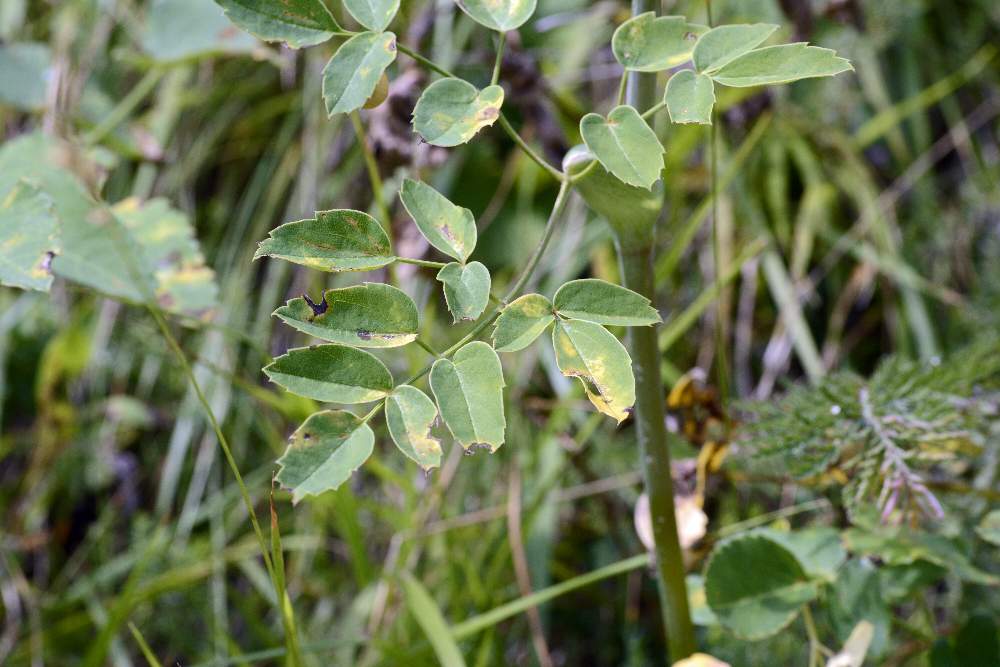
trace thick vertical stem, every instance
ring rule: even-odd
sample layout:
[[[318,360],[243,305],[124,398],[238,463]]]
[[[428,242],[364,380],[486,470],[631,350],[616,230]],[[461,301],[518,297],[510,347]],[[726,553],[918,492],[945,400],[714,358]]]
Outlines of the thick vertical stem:
[[[686,657],[695,652],[695,639],[689,611],[682,554],[677,532],[670,459],[665,422],[665,398],[660,369],[660,358],[657,341],[657,327],[633,327],[629,331],[628,345],[635,369],[637,401],[635,407],[636,428],[646,492],[648,496],[656,551],[657,582],[669,655],[668,664]],[[655,234],[653,228],[627,239],[617,238],[618,251],[623,279],[627,287],[655,301],[655,287],[653,261]],[[641,112],[656,104],[656,74],[630,73],[626,101]],[[653,0],[632,0],[632,15],[659,10],[659,4]]]

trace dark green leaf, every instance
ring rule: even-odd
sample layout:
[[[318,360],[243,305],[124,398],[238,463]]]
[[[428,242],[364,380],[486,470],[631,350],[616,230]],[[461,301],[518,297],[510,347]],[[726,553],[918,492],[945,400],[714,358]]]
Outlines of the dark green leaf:
[[[341,28],[321,0],[215,0],[224,10],[229,19],[239,27],[263,40],[273,42],[285,42],[293,48],[318,44],[327,41]]]
[[[580,379],[590,400],[597,409],[621,422],[628,416],[635,401],[635,382],[629,355],[623,345],[601,325],[579,320],[557,320],[553,333],[553,343],[557,364],[563,375]]]
[[[477,230],[473,214],[467,209],[454,204],[432,187],[421,182],[405,178],[400,193],[400,199],[420,231],[430,244],[442,252],[464,263],[474,250],[477,240]]]
[[[416,338],[418,327],[418,316],[416,306],[408,295],[393,286],[377,283],[364,283],[360,285],[326,291],[321,302],[312,306],[303,298],[294,298],[273,313],[292,327],[323,340],[362,348],[397,347],[411,342]]]
[[[802,79],[831,76],[847,71],[853,71],[851,64],[845,59],[837,56],[833,50],[808,45],[804,43],[796,43],[762,48],[750,52],[734,60],[711,75],[713,80],[723,85],[734,87],[746,87],[787,83]]]
[[[774,635],[793,621],[802,605],[817,597],[816,583],[811,581],[794,555],[776,542],[762,535],[751,533],[727,540],[717,545],[706,567],[705,578],[706,593],[709,605],[721,623],[740,638],[754,640]]]
[[[504,442],[505,428],[502,389],[504,383],[500,361],[495,351],[485,343],[476,341],[465,345],[450,359],[439,359],[433,365],[430,376],[430,385],[437,402],[442,418],[457,441],[466,449],[473,446],[488,446],[493,452]]]
[[[272,230],[268,238],[260,243],[254,258],[268,256],[286,260],[324,271],[365,271],[380,268],[396,260],[391,252],[389,238],[379,223],[366,213],[351,210],[318,211],[315,218],[287,223]]]
[[[580,132],[585,143],[596,158],[607,170],[626,183],[648,189],[658,180],[664,167],[663,150],[656,135],[646,122],[633,107],[622,105],[612,110],[606,119],[595,113],[586,114],[580,121]]]
[[[395,388],[385,401],[386,423],[391,436],[400,451],[426,470],[439,466],[442,452],[440,441],[431,435],[431,428],[438,414],[436,406],[425,393],[410,385],[402,385]]]
[[[687,123],[712,124],[712,111],[715,103],[714,84],[711,78],[706,75],[689,70],[681,70],[672,76],[667,85],[664,98],[671,121],[678,124]]]
[[[59,226],[54,214],[51,199],[34,186],[24,182],[18,182],[7,193],[0,193],[0,284],[25,289],[48,291],[52,282],[51,260],[59,250]]]
[[[346,113],[362,108],[373,94],[384,71],[396,58],[396,36],[390,32],[364,32],[353,36],[341,45],[325,67],[323,71],[322,93],[328,114]]]
[[[455,78],[445,78],[434,82],[422,93],[414,109],[413,122],[416,130],[426,142],[437,146],[450,147],[467,142],[482,128],[493,124],[499,117],[504,97],[503,87],[492,85],[480,91],[466,81]]]
[[[491,279],[488,269],[478,261],[463,265],[453,261],[445,266],[437,273],[437,279],[443,284],[447,305],[456,323],[463,320],[476,320],[483,312],[488,303],[491,286]]]
[[[495,350],[503,352],[511,352],[523,349],[532,343],[555,319],[551,302],[540,294],[527,294],[508,304],[502,311],[494,324],[493,339]]]
[[[561,286],[554,296],[554,309],[564,317],[608,325],[631,326],[641,326],[659,323],[661,319],[656,310],[650,306],[649,299],[627,288],[597,279],[581,279],[568,282]]]
[[[270,380],[295,394],[320,401],[350,404],[370,402],[384,398],[393,389],[393,380],[389,371],[381,361],[366,351],[335,344],[327,344],[293,349],[277,358],[263,370]]]
[[[757,24],[741,25],[737,24],[716,27],[701,35],[693,51],[694,68],[703,73],[710,73],[720,68],[763,43],[779,26],[768,24]]]
[[[313,414],[294,432],[283,456],[278,460],[279,470],[275,478],[283,487],[293,491],[293,502],[297,503],[304,497],[310,495],[316,496],[339,487],[367,460],[373,451],[374,435],[371,429],[353,414],[343,411],[326,410]]]
[[[655,12],[647,12],[629,19],[617,28],[612,39],[612,49],[616,59],[628,70],[650,72],[663,70],[678,66],[690,59],[699,35],[706,31],[706,27],[688,23],[683,16],[668,16],[656,17]]]

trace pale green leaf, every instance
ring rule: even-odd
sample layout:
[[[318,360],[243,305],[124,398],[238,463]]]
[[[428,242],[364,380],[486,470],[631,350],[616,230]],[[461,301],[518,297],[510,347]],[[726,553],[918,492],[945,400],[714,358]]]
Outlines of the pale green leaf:
[[[146,17],[146,25],[141,41],[143,50],[155,60],[161,63],[170,63],[220,54],[236,54],[249,53],[258,46],[258,42],[250,35],[236,28],[226,17],[221,7],[207,0],[153,0]]]
[[[671,121],[678,124],[687,123],[712,124],[712,111],[715,103],[714,84],[711,78],[706,75],[689,70],[681,70],[672,76],[666,87],[664,98]]]
[[[568,282],[561,286],[554,296],[554,309],[563,317],[608,325],[629,326],[644,326],[659,323],[661,319],[657,311],[651,307],[649,299],[627,288],[597,279],[581,279]]]
[[[996,586],[1000,584],[1000,577],[984,571],[975,566],[961,550],[944,536],[901,528],[885,526],[876,532],[871,532],[858,528],[849,529],[842,534],[848,550],[856,553],[879,557],[889,566],[908,565],[923,560],[947,569],[963,580],[976,584]]]
[[[488,344],[476,341],[468,344],[458,350],[452,359],[440,359],[435,362],[430,373],[430,385],[443,419],[451,433],[464,449],[475,446],[488,446],[492,452],[504,443],[505,423],[502,390],[504,383],[500,361],[495,351]]]
[[[695,67],[700,73],[711,73],[760,45],[777,30],[779,26],[768,24],[738,24],[715,27],[700,36],[693,50],[693,59]]]
[[[819,526],[792,531],[782,531],[771,529],[762,529],[757,532],[780,544],[797,557],[803,568],[810,576],[833,582],[837,577],[837,571],[847,558],[847,554],[842,544],[839,532],[832,528]]]
[[[982,539],[994,545],[1000,546],[1000,510],[993,510],[985,515],[977,526],[976,531]]]
[[[374,435],[370,427],[353,414],[343,411],[326,410],[312,414],[292,435],[284,455],[278,461],[279,469],[275,480],[293,493],[293,502],[299,502],[303,497],[311,495],[316,496],[339,487],[371,456],[374,444]]]
[[[51,71],[51,53],[47,45],[40,43],[22,42],[0,45],[0,107],[5,105],[24,111],[34,111],[42,109],[45,105]]]
[[[477,231],[473,214],[466,208],[457,206],[432,187],[422,182],[405,179],[400,191],[400,199],[420,231],[430,244],[440,251],[464,263],[473,251],[477,241]]]
[[[635,401],[635,383],[630,356],[619,340],[599,324],[576,320],[558,320],[553,331],[553,343],[557,364],[563,375],[580,379],[591,402],[599,411],[621,422],[628,416]]]
[[[445,78],[434,82],[423,91],[414,109],[413,122],[416,130],[426,142],[437,146],[450,147],[467,142],[482,128],[493,124],[499,117],[504,97],[503,87],[496,85],[491,85],[481,91],[466,81],[455,78]]]
[[[456,262],[451,262],[440,269],[436,277],[443,285],[447,305],[456,323],[463,320],[475,320],[482,314],[488,303],[491,286],[491,279],[488,269],[479,262],[472,262],[464,265]]]
[[[659,71],[675,67],[689,60],[699,35],[706,31],[707,27],[688,23],[683,16],[668,16],[656,17],[655,12],[646,12],[628,20],[617,28],[612,39],[612,48],[615,58],[628,70],[648,72]]]
[[[442,667],[465,667],[465,662],[447,622],[430,594],[419,581],[407,572],[403,572],[401,580],[407,607],[414,618],[425,634],[433,649],[438,663]]]
[[[395,59],[397,52],[395,35],[390,32],[365,32],[355,35],[342,44],[328,62],[323,71],[322,92],[328,114],[346,113],[362,108],[375,91],[383,72]]]
[[[492,30],[504,32],[516,29],[525,23],[532,15],[536,8],[537,0],[455,0],[459,7],[476,22]]]
[[[364,283],[360,285],[326,291],[320,303],[311,305],[304,297],[292,299],[273,313],[292,327],[323,340],[363,348],[384,348],[401,346],[413,341],[417,337],[418,325],[418,315],[416,305],[406,293],[390,285],[378,283]]]
[[[440,441],[431,435],[431,428],[437,417],[438,411],[434,403],[424,392],[410,385],[399,385],[385,400],[385,413],[387,426],[393,440],[402,453],[426,470],[439,466],[442,453]]]
[[[720,623],[708,605],[703,576],[699,574],[689,574],[685,578],[692,624],[705,627],[716,626]]]
[[[389,371],[381,361],[366,351],[335,344],[326,344],[288,350],[285,355],[280,356],[262,370],[270,380],[297,395],[321,401],[347,404],[366,403],[384,398],[392,390],[393,380]]]
[[[802,605],[814,599],[818,592],[816,583],[810,579],[795,556],[781,545],[763,535],[751,533],[727,540],[717,545],[705,569],[705,589],[709,606],[721,623],[740,638],[751,640],[761,639],[776,634],[793,621]]]
[[[59,250],[59,226],[53,211],[52,199],[35,187],[25,182],[19,182],[6,193],[0,193],[0,284],[25,289],[48,291],[52,282],[51,260]]]
[[[294,48],[319,44],[331,38],[341,28],[321,0],[215,0],[225,11],[228,18],[239,27],[263,40],[271,42],[284,42]]]
[[[750,52],[734,60],[711,75],[714,80],[723,85],[734,87],[746,87],[787,83],[807,78],[826,77],[853,70],[849,61],[836,55],[835,51],[801,43],[795,43],[762,48]]]
[[[373,218],[364,212],[346,209],[317,212],[315,218],[283,224],[270,232],[269,237],[260,243],[254,258],[266,256],[282,259],[324,271],[366,271],[380,268],[396,260],[391,252],[389,239],[381,225]]]
[[[577,145],[569,150],[563,160],[563,170],[574,179],[575,189],[593,211],[606,219],[619,238],[641,238],[649,235],[662,210],[664,190],[662,181],[658,181],[651,190],[628,185],[609,173],[600,163],[595,165],[593,153],[584,145]]]
[[[344,0],[344,5],[353,18],[365,27],[376,32],[385,30],[398,12],[401,0]]]
[[[511,352],[523,349],[532,343],[554,320],[553,305],[547,298],[538,294],[526,294],[505,306],[494,324],[493,339],[495,350],[505,352]]]
[[[663,150],[656,135],[646,122],[633,107],[622,105],[612,110],[606,119],[595,113],[586,114],[580,121],[580,132],[585,143],[596,158],[608,171],[627,184],[650,189],[659,178],[664,167]]]

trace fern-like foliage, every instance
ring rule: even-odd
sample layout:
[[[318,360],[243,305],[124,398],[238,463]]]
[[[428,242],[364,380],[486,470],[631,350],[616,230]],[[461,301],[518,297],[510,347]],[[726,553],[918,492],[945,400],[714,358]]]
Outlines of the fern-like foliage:
[[[927,485],[927,478],[942,464],[959,459],[972,459],[982,451],[982,434],[990,421],[996,418],[1000,381],[1000,338],[988,335],[943,362],[929,364],[891,356],[867,379],[850,372],[836,372],[816,387],[795,387],[778,401],[743,404],[748,417],[741,444],[756,460],[801,480],[826,475],[843,484],[845,504],[851,510],[876,503],[884,522],[896,522],[921,515],[941,519],[943,507]]]

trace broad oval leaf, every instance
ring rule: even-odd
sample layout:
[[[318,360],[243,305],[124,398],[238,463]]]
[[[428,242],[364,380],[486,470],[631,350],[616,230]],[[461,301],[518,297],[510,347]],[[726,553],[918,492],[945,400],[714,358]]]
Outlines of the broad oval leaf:
[[[352,37],[342,44],[328,62],[323,71],[322,93],[328,115],[332,116],[338,113],[347,113],[362,108],[373,94],[385,69],[395,60],[397,52],[395,35],[390,32],[362,32]]]
[[[271,42],[284,42],[294,48],[319,44],[331,38],[340,28],[335,19],[321,0],[215,0],[224,10],[227,17],[239,27],[263,40]]]
[[[837,572],[846,559],[847,554],[841,541],[840,533],[835,529],[823,526],[816,526],[793,531],[782,531],[766,528],[755,531],[778,543],[796,556],[803,568],[811,577],[825,579],[831,582],[837,579]]]
[[[448,148],[467,142],[482,128],[493,124],[499,117],[504,97],[503,87],[496,85],[491,85],[481,91],[466,81],[455,78],[445,78],[434,82],[423,91],[414,109],[413,123],[416,130],[427,143]]]
[[[695,67],[700,73],[711,73],[760,45],[777,30],[779,26],[770,24],[737,24],[716,27],[701,35],[693,51],[693,59]]]
[[[835,51],[802,43],[796,43],[767,47],[751,51],[727,64],[712,75],[713,79],[723,85],[734,87],[747,87],[787,83],[803,79],[831,76],[854,69],[849,61],[836,55]]]
[[[273,313],[292,327],[323,340],[363,348],[385,348],[402,346],[416,339],[418,328],[418,314],[416,305],[406,293],[390,285],[378,283],[364,283],[360,285],[326,291],[320,304],[311,303],[304,297],[292,299]]]
[[[45,105],[51,70],[51,51],[46,44],[32,42],[0,44],[0,102],[0,106],[7,105],[19,110],[34,111],[42,109]]]
[[[535,12],[537,0],[455,0],[459,7],[469,16],[478,23],[492,30],[504,32],[516,29],[525,23]]]
[[[672,122],[680,124],[687,123],[712,124],[712,111],[715,103],[714,84],[709,76],[689,70],[681,70],[672,76],[666,87],[664,99]]]
[[[740,638],[751,640],[761,639],[775,634],[792,622],[802,605],[814,599],[818,592],[816,583],[809,578],[796,557],[781,545],[765,536],[752,533],[723,541],[715,549],[705,569],[705,590],[709,606],[720,622]]]
[[[477,230],[475,220],[470,210],[454,204],[436,190],[423,182],[405,179],[400,191],[400,199],[422,234],[434,248],[464,263],[473,251],[477,241]]]
[[[655,133],[632,106],[622,105],[612,110],[606,119],[595,113],[586,114],[580,121],[580,131],[584,142],[599,162],[610,172],[625,183],[648,189],[658,180],[664,167],[663,150]]]
[[[442,418],[455,439],[466,449],[475,446],[488,446],[492,453],[503,444],[505,435],[505,422],[502,391],[504,384],[501,363],[495,351],[487,344],[476,340],[459,349],[452,359],[440,359],[435,362],[430,373],[430,385],[438,405]]]
[[[567,318],[583,320],[600,324],[627,326],[644,326],[659,323],[661,319],[657,311],[650,304],[649,299],[625,287],[597,279],[581,279],[568,282],[561,286],[554,296],[554,307],[559,314]]]
[[[49,291],[53,279],[51,267],[51,261],[59,249],[59,224],[53,212],[52,200],[35,186],[22,181],[15,184],[9,192],[0,195],[0,285],[43,291]]]
[[[557,364],[563,375],[580,379],[590,400],[599,411],[612,417],[620,423],[628,416],[635,401],[635,382],[630,358],[627,351],[617,338],[599,324],[576,320],[558,320],[553,331],[553,343]]]
[[[297,395],[321,401],[348,404],[366,403],[384,398],[393,389],[393,379],[387,367],[377,358],[365,351],[335,344],[326,344],[289,350],[285,355],[280,356],[262,370],[270,380]]]
[[[357,416],[345,411],[326,410],[312,414],[292,435],[285,453],[278,461],[279,470],[275,478],[282,486],[292,492],[294,504],[309,495],[317,496],[329,490],[334,490],[347,480],[372,454],[374,443],[374,434],[369,426],[363,423]]]
[[[400,0],[344,0],[344,5],[353,18],[365,27],[373,31],[383,31],[392,21],[399,9]]]
[[[381,225],[367,213],[346,209],[317,212],[315,218],[286,223],[272,230],[268,239],[261,241],[253,259],[267,256],[282,259],[324,271],[365,271],[380,268],[396,260],[391,252],[389,239]]]
[[[992,510],[984,516],[976,528],[976,531],[982,539],[994,545],[1000,546],[1000,510]]]
[[[395,388],[385,401],[385,411],[387,427],[394,442],[402,453],[426,470],[439,466],[442,453],[441,442],[431,435],[431,428],[438,414],[436,405],[424,392],[410,385],[402,385]]]
[[[481,262],[473,262],[464,265],[456,262],[451,262],[440,269],[436,277],[443,285],[447,305],[456,323],[463,320],[475,320],[482,314],[488,303],[491,286],[491,278],[488,269]]]
[[[141,39],[142,49],[158,63],[172,63],[220,54],[250,53],[260,44],[253,36],[235,28],[219,6],[205,0],[153,0],[146,16],[146,26]]]
[[[690,59],[699,35],[706,31],[707,27],[688,23],[683,16],[668,16],[656,17],[655,12],[646,12],[624,22],[615,30],[612,40],[612,49],[615,57],[627,70],[649,72],[660,71],[680,65]]]
[[[532,343],[555,319],[552,303],[544,296],[537,294],[526,294],[507,305],[502,311],[494,324],[493,339],[495,350],[503,352],[511,352],[523,349]]]

